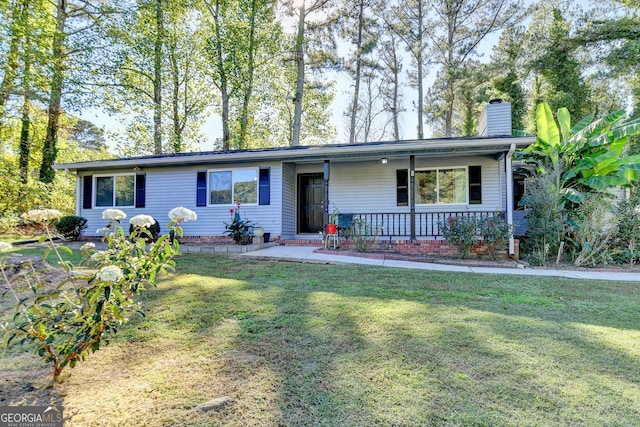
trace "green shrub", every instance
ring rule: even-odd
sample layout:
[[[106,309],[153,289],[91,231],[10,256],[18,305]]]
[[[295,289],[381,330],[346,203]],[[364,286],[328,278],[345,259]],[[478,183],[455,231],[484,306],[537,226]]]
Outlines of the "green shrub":
[[[82,246],[83,263],[88,269],[77,270],[70,261],[63,260],[61,252],[74,253],[71,249],[57,244],[52,240],[51,225],[63,216],[58,210],[31,210],[23,216],[26,220],[44,225],[46,235],[40,238],[40,242],[48,241],[49,249],[44,252],[43,260],[52,252],[58,257],[60,265],[67,274],[54,284],[43,280],[32,264],[26,266],[20,280],[9,280],[5,272],[15,267],[8,256],[0,256],[0,270],[5,281],[0,284],[8,290],[1,295],[14,301],[13,313],[8,313],[8,321],[0,325],[0,330],[4,331],[5,345],[29,345],[44,361],[53,364],[53,378],[57,379],[65,367],[73,367],[90,353],[100,349],[134,313],[143,314],[140,305],[141,295],[149,285],[154,286],[157,275],[175,267],[173,257],[179,253],[178,240],[171,242],[168,235],[160,236],[156,243],[148,246],[141,238],[145,232],[142,226],[135,227],[128,239],[119,221],[126,218],[126,213],[116,209],[103,210],[103,219],[109,220],[103,240],[107,248],[98,251],[91,241]],[[188,218],[170,216],[172,220],[168,225],[170,232],[181,237],[181,222],[197,218],[191,210]],[[153,218],[140,215],[130,219],[133,224],[150,223]],[[0,252],[11,250],[11,245],[0,241]]]
[[[138,237],[143,239],[146,241],[157,241],[161,231],[160,223],[154,218],[154,225],[147,227],[140,227],[137,233]],[[134,233],[134,226],[130,224],[129,228],[129,232],[130,236]]]
[[[640,188],[633,188],[626,197],[623,197],[619,203],[613,209],[615,224],[610,251],[610,255],[613,261],[621,264],[625,263],[633,266],[640,261]]]
[[[478,220],[474,217],[465,217],[460,216],[456,217],[449,217],[446,221],[439,222],[440,231],[443,237],[452,245],[458,249],[462,258],[466,258],[470,254],[472,246],[478,238]]]
[[[362,218],[354,218],[348,231],[348,237],[351,239],[355,249],[359,252],[370,252],[374,247],[377,242],[378,229],[374,230],[368,222]]]
[[[506,222],[502,216],[496,214],[491,217],[485,218],[479,222],[478,227],[483,240],[487,246],[489,253],[492,257],[495,257],[497,248],[503,247],[507,244],[513,228],[508,224]]]
[[[57,232],[67,239],[78,240],[82,233],[87,227],[87,219],[78,216],[71,215],[65,216],[53,223],[57,231]]]
[[[561,170],[548,170],[548,174],[540,175],[527,179],[525,193],[520,204],[527,207],[527,227],[526,238],[523,242],[522,247],[523,258],[534,265],[544,265],[548,263],[550,258],[557,257],[563,244],[567,222],[567,214],[562,193],[558,185]]]

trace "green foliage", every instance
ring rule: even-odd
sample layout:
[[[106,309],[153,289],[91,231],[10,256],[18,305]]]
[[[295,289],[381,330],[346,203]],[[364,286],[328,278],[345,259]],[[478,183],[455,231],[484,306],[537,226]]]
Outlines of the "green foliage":
[[[537,58],[531,62],[531,67],[538,75],[540,79],[540,90],[539,97],[550,104],[554,110],[565,106],[573,116],[582,116],[591,110],[589,102],[589,89],[583,80],[582,73],[583,65],[578,62],[575,47],[570,42],[570,32],[571,22],[567,20],[555,3],[544,4],[538,9],[541,14],[530,28],[531,37],[539,43],[533,48],[539,52]]]
[[[489,253],[492,257],[496,257],[496,249],[503,247],[507,244],[512,233],[512,228],[501,215],[494,214],[493,216],[485,218],[479,221],[478,225],[479,233],[487,247],[488,247]]]
[[[526,183],[526,190],[521,203],[527,210],[527,226],[526,239],[522,242],[523,257],[533,265],[544,265],[548,263],[551,256],[555,255],[559,251],[561,243],[564,239],[568,219],[564,200],[558,187],[557,182],[562,171],[557,169],[551,169],[546,173],[528,179]]]
[[[88,243],[82,247],[83,264],[91,268],[90,273],[79,274],[70,261],[65,261],[60,255],[60,251],[72,253],[69,248],[55,244],[51,237],[51,221],[46,216],[42,222],[48,234],[39,240],[49,242],[50,250],[44,252],[44,260],[51,251],[55,252],[67,276],[63,280],[52,285],[40,280],[34,269],[31,274],[22,275],[23,283],[13,283],[4,275],[7,294],[13,297],[16,303],[13,315],[4,328],[6,345],[17,343],[31,346],[38,356],[53,366],[53,376],[56,380],[66,366],[73,367],[90,353],[98,350],[123,324],[127,323],[131,314],[135,312],[142,313],[138,299],[147,286],[154,285],[157,275],[175,267],[173,257],[178,253],[179,245],[177,240],[170,239],[168,235],[161,236],[154,244],[147,246],[142,236],[145,230],[135,229],[128,240],[118,219],[113,219],[109,222],[103,242],[107,245],[105,250],[95,250],[95,245]],[[180,224],[172,222],[169,226],[174,233],[181,235]],[[0,264],[3,275],[8,267],[3,260]],[[112,210],[120,215],[111,218],[125,218],[124,212]]]
[[[136,227],[134,225],[130,224],[129,230],[130,236],[135,236],[139,238],[143,239],[148,242],[150,241],[154,242],[158,240],[161,230],[159,222],[154,218],[154,223],[152,226],[144,227],[139,227],[136,231]]]
[[[371,252],[374,248],[377,242],[378,229],[374,229],[364,218],[355,217],[352,221],[350,228],[348,230],[348,236],[357,252]]]
[[[610,254],[614,262],[621,263],[625,263],[632,266],[640,262],[640,191],[637,187],[632,188],[627,196],[622,198],[618,204],[613,209],[613,217],[615,221],[615,229],[613,232]]]
[[[611,234],[609,214],[609,203],[603,195],[595,194],[589,197],[571,213],[570,223],[571,227],[568,240],[572,245],[568,248],[573,252],[572,257],[573,263],[577,266],[594,266],[600,263],[606,263],[608,260],[608,250]]]
[[[238,244],[249,244],[252,236],[252,229],[254,225],[250,220],[241,218],[240,213],[240,203],[237,203],[237,208],[229,210],[232,216],[232,223],[225,223],[225,233]]]
[[[57,232],[67,239],[78,240],[82,233],[86,228],[87,219],[78,216],[71,215],[67,216],[64,216],[54,223]]]
[[[584,199],[586,194],[603,192],[616,187],[628,187],[638,180],[640,169],[640,155],[625,156],[625,149],[629,138],[640,134],[640,120],[623,121],[625,111],[619,111],[594,121],[592,115],[588,115],[571,127],[571,118],[566,108],[559,108],[557,115],[557,124],[548,104],[542,102],[537,109],[537,126],[538,130],[536,142],[525,150],[524,160],[536,164],[538,168],[538,173],[544,173],[548,170],[558,170],[561,161],[566,170],[560,175],[556,175],[556,185],[565,201],[580,204]]]
[[[439,223],[440,232],[447,241],[449,243],[457,248],[462,258],[466,258],[470,253],[473,246],[476,242],[478,238],[478,222],[475,216],[458,216],[454,217],[450,217],[446,220]]]

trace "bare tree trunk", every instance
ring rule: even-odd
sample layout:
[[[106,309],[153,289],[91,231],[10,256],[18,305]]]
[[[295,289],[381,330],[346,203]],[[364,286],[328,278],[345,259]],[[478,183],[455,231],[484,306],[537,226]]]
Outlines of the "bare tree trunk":
[[[31,104],[28,96],[28,91],[26,91],[24,97],[22,111],[21,128],[19,148],[19,173],[20,179],[25,185],[28,181],[29,171],[30,145],[31,145],[30,138],[30,114]],[[28,70],[24,69],[26,73]],[[28,87],[28,84],[24,85]]]
[[[153,99],[154,105],[154,154],[162,154],[162,62],[164,35],[162,0],[155,0],[156,26],[156,32],[154,44],[154,95]]]
[[[221,7],[220,0],[215,0],[215,8],[207,1],[204,2],[214,21],[216,39],[215,44],[216,55],[215,62],[220,78],[220,84],[218,85],[221,95],[221,103],[222,110],[221,114],[222,124],[222,150],[227,152],[230,148],[229,112],[229,104],[228,81],[227,74],[225,68],[222,46],[221,24],[220,19]]]
[[[58,0],[56,7],[56,30],[54,34],[52,46],[52,74],[50,96],[48,110],[48,119],[46,135],[43,147],[43,154],[39,177],[40,181],[47,183],[51,183],[55,177],[55,173],[52,166],[57,157],[57,140],[61,110],[62,91],[64,80],[65,53],[64,50],[65,26],[67,15],[67,0]]]
[[[358,25],[358,34],[356,42],[356,68],[354,80],[354,91],[351,108],[351,115],[350,130],[349,143],[354,145],[356,136],[356,118],[359,104],[362,57],[362,36],[364,21],[363,23],[364,4],[364,0],[359,0]]]
[[[252,0],[251,5],[250,28],[249,43],[248,47],[247,78],[246,86],[243,95],[243,99],[240,120],[240,127],[239,144],[242,146],[237,148],[245,148],[247,143],[246,139],[248,126],[249,112],[249,104],[253,89],[253,82],[255,67],[255,61],[254,56],[256,48],[256,28],[257,0]]]
[[[174,39],[171,39],[168,43],[168,52],[170,64],[170,69],[172,84],[172,97],[171,101],[172,105],[172,115],[173,129],[171,137],[171,144],[174,152],[178,153],[183,151],[182,140],[182,130],[179,112],[180,85],[179,70],[176,53],[176,43]]]
[[[3,79],[0,85],[0,129],[2,126],[7,102],[15,84],[15,79],[17,74],[19,54],[19,47],[23,37],[22,30],[26,21],[29,4],[28,0],[21,2],[17,2],[15,6],[13,19],[11,25],[11,39],[6,57],[6,62]]]
[[[300,142],[301,121],[303,99],[305,63],[304,60],[304,44],[305,22],[306,13],[304,0],[302,1],[299,8],[299,17],[296,41],[296,57],[297,71],[296,88],[294,98],[294,112],[291,146],[298,146]]]
[[[423,73],[424,59],[423,48],[424,50],[423,41],[424,34],[422,25],[418,25],[418,34],[417,38],[418,44],[418,54],[416,55],[417,65],[418,104],[418,139],[424,139],[424,99],[423,82],[424,78]],[[423,1],[417,1],[418,11],[418,22],[422,23],[424,19],[424,8]]]

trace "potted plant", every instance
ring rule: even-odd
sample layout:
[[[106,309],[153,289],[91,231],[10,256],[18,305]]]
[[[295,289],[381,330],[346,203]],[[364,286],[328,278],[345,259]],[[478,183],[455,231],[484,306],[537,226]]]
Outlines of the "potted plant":
[[[337,227],[339,212],[337,208],[334,208],[332,212],[329,217],[329,222],[327,225],[327,234],[331,235],[335,235],[337,231]]]
[[[236,202],[237,209],[230,209],[232,221],[231,223],[225,223],[225,233],[238,244],[245,245],[251,243],[253,223],[247,219],[241,219],[240,214],[240,202]]]

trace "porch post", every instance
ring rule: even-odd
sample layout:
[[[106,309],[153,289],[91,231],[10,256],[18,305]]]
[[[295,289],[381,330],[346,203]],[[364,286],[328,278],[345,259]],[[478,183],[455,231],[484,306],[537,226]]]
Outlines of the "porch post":
[[[513,188],[513,173],[512,158],[516,148],[515,144],[511,144],[510,149],[505,157],[506,189],[506,223],[513,228],[513,211],[514,207],[513,205],[514,201]],[[512,230],[509,237],[509,255],[515,255],[515,243]]]
[[[415,199],[415,193],[414,189],[415,181],[415,156],[411,154],[410,159],[409,170],[409,192],[410,214],[410,240],[416,240],[416,236]]]
[[[324,225],[328,224],[329,214],[329,190],[330,168],[330,161],[325,159],[324,164],[324,168],[323,172],[324,184],[323,207],[323,219]]]

